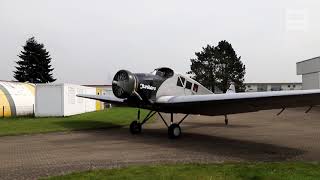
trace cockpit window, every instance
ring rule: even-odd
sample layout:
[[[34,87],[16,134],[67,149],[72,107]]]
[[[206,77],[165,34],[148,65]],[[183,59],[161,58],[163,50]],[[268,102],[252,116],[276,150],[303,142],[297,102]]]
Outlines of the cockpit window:
[[[185,78],[183,77],[178,77],[177,84],[177,86],[184,87]]]
[[[173,76],[174,75],[174,71],[172,69],[168,68],[161,68],[154,70],[156,71],[156,75],[166,78],[169,78]]]
[[[191,89],[192,85],[192,83],[188,81],[186,83],[186,87],[187,89]]]
[[[165,73],[161,71],[156,71],[156,75],[163,77],[165,76]]]

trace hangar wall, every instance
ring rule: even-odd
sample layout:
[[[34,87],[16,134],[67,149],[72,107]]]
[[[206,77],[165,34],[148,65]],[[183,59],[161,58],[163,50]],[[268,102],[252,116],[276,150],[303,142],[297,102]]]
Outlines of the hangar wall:
[[[20,116],[27,115],[33,115],[34,111],[35,99],[35,86],[34,84],[26,83],[14,82],[4,81],[0,81],[0,117]]]
[[[319,72],[314,73],[306,74],[305,73],[302,77],[303,87],[303,89],[318,89],[319,87],[319,81],[320,79]]]
[[[299,62],[296,65],[297,71],[297,75],[302,75],[302,83],[303,89],[319,89],[320,87],[320,57],[317,57],[310,59]]]
[[[63,116],[68,116],[88,112],[97,111],[96,105],[96,101],[88,99],[81,98],[76,96],[76,94],[87,94],[96,95],[96,88],[86,87],[78,85],[68,84],[36,84],[36,94],[35,98],[36,102],[35,115],[37,117]]]

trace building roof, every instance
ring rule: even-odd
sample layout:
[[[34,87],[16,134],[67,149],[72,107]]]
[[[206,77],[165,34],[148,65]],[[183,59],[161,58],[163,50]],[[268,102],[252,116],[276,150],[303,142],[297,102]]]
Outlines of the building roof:
[[[0,80],[0,82],[17,82],[19,81],[15,81],[11,80],[13,81],[4,80]]]
[[[256,85],[254,84],[261,85],[281,85],[296,84],[301,84],[302,86],[302,82],[277,82],[275,83],[243,83],[246,85]]]
[[[318,59],[320,60],[320,56],[319,56],[317,57],[316,57],[308,59],[298,62],[297,61],[297,65],[299,63],[303,63],[304,62],[313,60]]]
[[[83,85],[81,86],[95,87],[112,87],[112,85],[108,85],[110,84],[106,85],[100,85],[102,84],[98,85],[100,84],[94,84],[92,85]]]
[[[316,73],[320,72],[320,57],[317,57],[309,59],[299,62],[296,63],[296,67],[297,75],[302,75],[307,74]]]

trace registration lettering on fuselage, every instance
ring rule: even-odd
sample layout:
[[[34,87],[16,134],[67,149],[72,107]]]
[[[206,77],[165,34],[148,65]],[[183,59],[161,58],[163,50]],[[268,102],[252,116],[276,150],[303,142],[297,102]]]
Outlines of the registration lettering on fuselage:
[[[142,84],[140,84],[140,89],[144,89],[151,90],[155,91],[156,89],[156,87],[148,85]]]

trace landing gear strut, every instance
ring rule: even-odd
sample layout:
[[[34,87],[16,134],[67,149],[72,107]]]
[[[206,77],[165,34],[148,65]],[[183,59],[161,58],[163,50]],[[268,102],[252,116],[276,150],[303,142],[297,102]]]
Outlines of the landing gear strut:
[[[174,123],[173,118],[173,113],[171,113],[171,118],[170,125],[165,121],[163,117],[159,112],[153,111],[151,110],[147,115],[141,123],[140,120],[140,110],[139,108],[138,113],[137,120],[133,121],[130,125],[130,132],[133,134],[137,134],[141,133],[142,129],[142,125],[147,122],[150,118],[154,116],[154,114],[158,113],[165,125],[167,126],[168,130],[168,136],[170,139],[174,139],[180,137],[181,135],[181,131],[180,124],[186,119],[189,114],[186,114],[178,123]]]
[[[130,125],[130,132],[133,134],[137,134],[141,133],[142,129],[142,125],[148,121],[156,112],[152,111],[149,112],[142,122],[140,122],[140,110],[139,108],[138,113],[137,120],[133,121]]]
[[[228,125],[228,118],[226,114],[225,117],[225,125]]]
[[[133,134],[137,134],[141,133],[142,127],[141,123],[140,123],[136,120],[134,121],[130,124],[130,132]]]
[[[180,125],[185,119],[189,114],[185,115],[178,123],[174,123],[173,120],[173,113],[171,113],[171,116],[170,127],[164,119],[162,115],[158,112],[158,113],[160,117],[164,123],[168,128],[168,136],[170,139],[174,139],[180,137],[182,132],[181,131]]]

